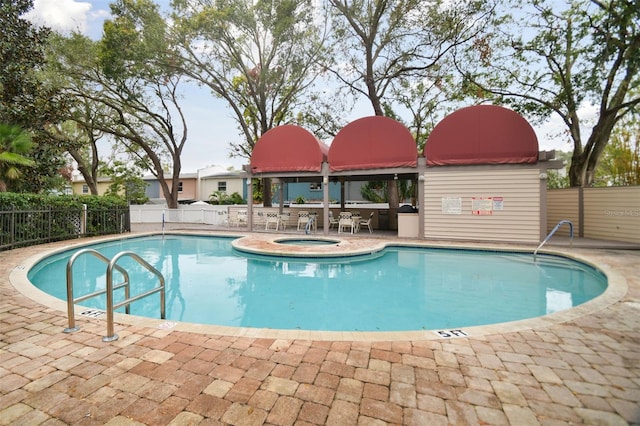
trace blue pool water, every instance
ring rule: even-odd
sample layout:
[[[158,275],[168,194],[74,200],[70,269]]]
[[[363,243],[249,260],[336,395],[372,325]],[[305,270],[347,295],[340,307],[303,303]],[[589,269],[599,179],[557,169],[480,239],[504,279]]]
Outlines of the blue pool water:
[[[397,247],[391,247],[371,256],[322,259],[290,258],[248,255],[232,249],[230,238],[171,235],[128,239],[89,246],[110,258],[124,250],[135,252],[163,273],[167,284],[166,313],[168,320],[221,325],[281,329],[385,331],[448,329],[510,321],[535,317],[570,308],[600,295],[606,288],[606,277],[594,268],[579,262],[555,256],[538,255],[536,262],[531,254]],[[66,264],[73,251],[54,255],[41,261],[28,272],[30,281],[46,292],[66,301]],[[74,298],[106,287],[106,265],[92,256],[83,254],[74,265]],[[133,296],[157,285],[157,278],[125,256],[118,264],[129,270]],[[159,318],[159,294],[133,303],[131,314]],[[105,301],[103,297],[82,302],[85,307],[105,309]],[[122,299],[122,291],[116,290],[115,304]],[[115,272],[116,283],[121,278]]]

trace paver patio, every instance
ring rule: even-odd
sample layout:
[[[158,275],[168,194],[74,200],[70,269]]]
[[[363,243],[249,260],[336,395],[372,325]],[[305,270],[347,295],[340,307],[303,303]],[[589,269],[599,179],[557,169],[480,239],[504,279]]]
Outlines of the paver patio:
[[[62,334],[67,323],[66,312],[42,305],[14,289],[8,275],[28,257],[66,242],[0,252],[0,424],[155,425],[231,424],[236,425],[372,425],[393,424],[416,425],[533,425],[586,424],[611,425],[640,424],[640,250],[574,248],[572,252],[596,258],[626,279],[627,290],[621,299],[610,305],[564,323],[542,322],[537,327],[460,338],[380,341],[336,341],[219,335],[116,323],[119,341],[102,343],[105,328],[103,320],[77,317],[81,332]]]

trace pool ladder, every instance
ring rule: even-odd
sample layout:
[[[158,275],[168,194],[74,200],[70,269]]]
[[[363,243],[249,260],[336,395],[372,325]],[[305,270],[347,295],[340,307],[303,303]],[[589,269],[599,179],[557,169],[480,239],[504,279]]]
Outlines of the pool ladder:
[[[573,240],[573,223],[569,220],[561,220],[552,230],[542,242],[535,250],[533,254],[535,260],[538,251],[555,233],[563,224],[567,224],[569,225],[570,237],[570,246],[572,246]]]
[[[84,249],[75,253],[68,261],[66,271],[67,296],[68,328],[64,329],[64,333],[72,333],[80,329],[75,323],[74,306],[75,304],[106,293],[107,335],[101,340],[108,342],[117,340],[119,336],[114,333],[113,315],[115,310],[124,306],[126,314],[130,314],[130,303],[159,292],[160,296],[160,318],[165,320],[165,280],[161,273],[138,255],[132,252],[124,251],[117,254],[111,259],[92,249]],[[73,294],[73,265],[78,258],[86,253],[94,256],[108,264],[106,274],[106,289],[87,294],[74,299]],[[117,264],[118,260],[125,256],[130,257],[156,276],[159,281],[159,285],[150,290],[130,298],[130,282],[129,275],[126,270]],[[124,287],[125,299],[121,302],[114,305],[113,298],[113,291]],[[113,272],[114,268],[124,276],[124,282],[113,285]]]

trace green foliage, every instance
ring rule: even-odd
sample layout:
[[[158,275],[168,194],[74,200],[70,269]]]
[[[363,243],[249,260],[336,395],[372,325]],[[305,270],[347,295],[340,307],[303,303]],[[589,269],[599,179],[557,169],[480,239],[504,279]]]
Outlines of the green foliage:
[[[364,199],[373,203],[383,203],[387,202],[387,187],[386,182],[382,181],[370,181],[361,187],[361,194]]]
[[[142,170],[134,164],[129,163],[125,163],[121,161],[114,161],[110,166],[103,166],[101,169],[101,174],[111,178],[111,183],[105,195],[123,198],[127,203],[134,204],[145,204],[149,199],[146,195],[146,190],[147,184],[142,178]]]
[[[114,197],[82,196],[56,196],[32,194],[0,193],[0,246],[0,250],[52,241],[81,237],[81,226],[84,210],[83,205],[87,205],[86,228],[83,235],[109,234],[123,232],[128,214],[128,206],[119,198]]]
[[[244,199],[242,197],[238,192],[235,192],[231,194],[230,198],[231,204],[242,204],[244,203]]]
[[[34,161],[24,156],[29,153],[32,147],[31,137],[28,133],[19,127],[0,123],[0,191],[5,191],[9,188],[11,181],[15,181],[22,175],[21,166],[34,166]]]
[[[547,189],[556,189],[569,188],[570,186],[567,170],[563,170],[563,173],[556,170],[549,170],[547,173]]]
[[[294,201],[295,204],[305,204],[305,198],[301,195],[298,195]]]
[[[465,80],[464,90],[496,103],[509,105],[517,111],[535,119],[543,120],[554,114],[560,117],[574,145],[569,173],[570,186],[590,186],[594,181],[596,168],[616,123],[627,114],[632,113],[640,104],[640,92],[634,89],[640,86],[640,20],[637,1],[613,0],[605,2],[585,0],[532,0],[505,2],[495,14],[497,19],[484,35],[469,45],[466,56],[457,58],[456,63]],[[590,115],[593,110],[584,107],[596,106],[595,118]],[[588,126],[590,133],[584,131]]]
[[[159,6],[149,0],[118,0],[110,4],[112,12],[112,19],[105,21],[103,37],[99,44],[99,61],[106,76],[116,81],[121,81],[125,76],[157,75],[161,70],[158,59],[163,58],[168,48],[166,40],[166,24],[159,11]]]
[[[547,189],[555,189],[570,188],[569,175],[569,169],[571,161],[571,152],[557,151],[555,156],[556,160],[560,160],[563,164],[563,168],[556,170],[551,170],[551,169],[547,171]]]
[[[4,1],[0,3],[0,63],[0,122],[14,124],[26,127],[37,127],[46,117],[42,113],[50,110],[45,103],[46,97],[34,71],[44,62],[44,47],[50,32],[47,28],[38,28],[22,17],[26,13],[33,7],[33,0],[16,0]]]
[[[64,100],[59,97],[56,88],[42,80],[41,70],[45,62],[45,47],[51,31],[47,28],[38,28],[22,16],[32,8],[33,0],[13,0],[0,2],[0,79],[0,122],[19,126],[29,132],[34,145],[27,156],[36,163],[34,167],[18,181],[13,182],[10,190],[19,191],[43,192],[61,184],[58,171],[62,166],[61,155],[63,151],[58,144],[48,139],[43,129],[48,123],[55,122],[65,107]]]
[[[209,202],[214,205],[226,205],[243,204],[243,199],[239,193],[235,192],[230,195],[223,191],[214,191],[209,198]]]
[[[619,122],[614,130],[610,141],[603,154],[596,173],[595,186],[623,186],[640,185],[640,114],[635,115],[629,115]]]
[[[387,193],[388,195],[388,181],[369,181],[361,187],[361,195],[366,200],[375,203],[384,203],[388,202]],[[397,197],[400,202],[411,202],[413,206],[415,203],[415,195],[416,187],[415,182],[408,180],[396,180]]]
[[[301,108],[303,96],[312,88],[312,83],[321,72],[319,58],[324,54],[322,32],[316,15],[319,11],[310,0],[262,0],[256,1],[232,0],[217,2],[192,2],[180,0],[173,2],[173,26],[177,55],[176,62],[183,72],[228,102],[245,141],[232,144],[232,155],[247,158],[251,155],[255,142],[268,130],[292,119],[296,108]],[[268,195],[269,187],[263,192]]]
[[[121,197],[105,196],[83,195],[55,195],[27,194],[6,192],[0,194],[0,211],[19,210],[58,209],[81,209],[84,203],[88,209],[107,209],[121,207],[127,207],[127,203]]]
[[[71,132],[58,126],[50,135],[66,144],[71,144],[68,151],[78,163],[78,167],[90,187],[94,190],[98,163],[97,141],[103,138],[109,139],[116,157],[135,162],[145,170],[150,170],[157,177],[168,206],[176,209],[178,202],[178,178],[181,168],[180,155],[187,141],[187,121],[181,104],[181,82],[183,76],[176,73],[173,59],[169,59],[167,25],[156,4],[149,0],[118,0],[111,5],[112,15],[104,24],[102,40],[95,42],[77,33],[67,38],[56,37],[51,46],[50,58],[52,62],[50,72],[58,76],[57,82],[71,105],[64,119],[76,122],[79,129]],[[141,186],[127,181],[128,198],[133,202],[143,202]],[[79,135],[84,145],[69,140],[75,135]]]
[[[264,199],[263,182],[261,179],[254,178],[253,180],[252,178],[252,186],[253,202],[257,203],[261,203]]]

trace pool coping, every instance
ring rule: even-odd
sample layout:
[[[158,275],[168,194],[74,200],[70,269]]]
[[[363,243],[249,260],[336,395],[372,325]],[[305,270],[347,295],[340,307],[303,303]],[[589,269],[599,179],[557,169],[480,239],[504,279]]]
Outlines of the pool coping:
[[[509,322],[463,328],[460,333],[447,333],[455,330],[367,331],[329,331],[295,330],[208,325],[150,318],[114,313],[114,323],[159,329],[192,332],[215,335],[258,338],[345,341],[392,341],[431,340],[461,337],[474,337],[527,330],[561,324],[602,310],[618,302],[627,294],[628,285],[625,277],[596,256],[572,252],[565,248],[541,249],[539,253],[556,255],[579,261],[598,269],[607,276],[608,286],[603,294],[577,307],[539,317]],[[533,253],[535,247],[517,244],[387,239],[345,236],[336,238],[342,242],[338,245],[305,247],[305,257],[322,257],[369,254],[391,246],[422,247]],[[78,240],[62,246],[49,249],[24,259],[9,273],[9,282],[21,294],[49,308],[60,311],[66,316],[67,303],[40,290],[31,284],[27,277],[28,271],[44,257],[90,244],[123,239],[159,235],[158,231]],[[237,241],[243,240],[243,247],[248,247],[256,254],[274,254],[288,256],[290,251],[300,251],[300,246],[288,246],[273,241],[287,237],[283,234],[257,234],[237,232],[232,233],[209,231],[170,231],[166,235],[192,235],[233,237]],[[106,327],[106,314],[95,318],[84,315],[90,308],[75,305],[76,323],[81,326],[80,318],[102,321]]]

